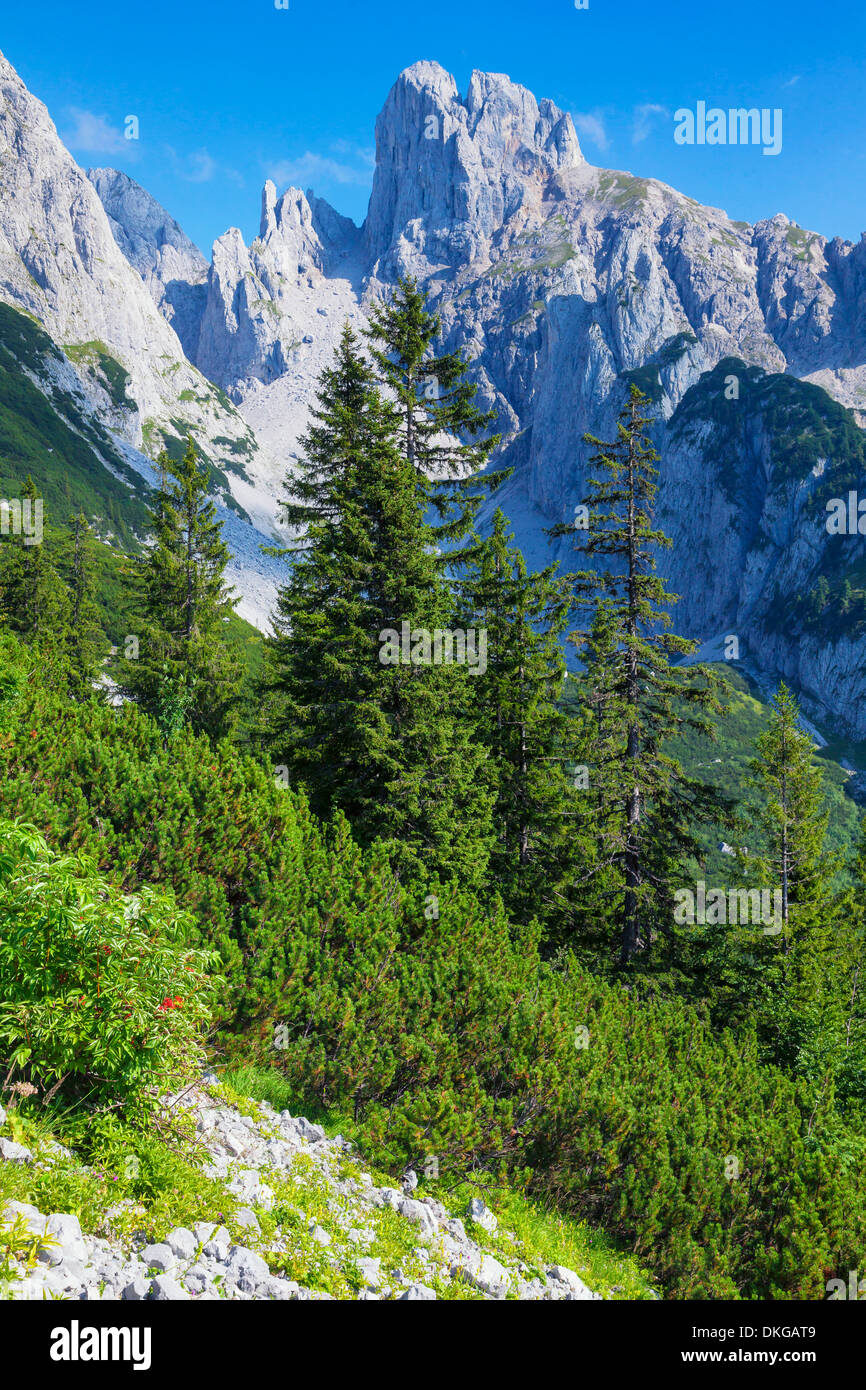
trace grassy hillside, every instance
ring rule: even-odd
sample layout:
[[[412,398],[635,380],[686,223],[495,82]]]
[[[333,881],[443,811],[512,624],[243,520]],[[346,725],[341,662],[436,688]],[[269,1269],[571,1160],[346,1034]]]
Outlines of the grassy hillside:
[[[72,512],[81,511],[98,526],[100,534],[127,548],[135,546],[147,523],[146,484],[124,459],[106,431],[73,395],[51,384],[51,368],[63,359],[53,341],[32,319],[0,303],[0,497],[17,496],[29,472],[44,502],[46,525],[61,525]]]

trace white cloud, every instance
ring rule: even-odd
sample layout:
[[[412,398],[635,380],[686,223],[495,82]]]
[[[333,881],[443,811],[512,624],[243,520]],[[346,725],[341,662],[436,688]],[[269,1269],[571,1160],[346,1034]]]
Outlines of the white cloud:
[[[320,181],[331,181],[340,184],[368,185],[375,157],[369,157],[369,152],[346,149],[358,159],[364,159],[361,167],[356,163],[349,163],[318,154],[308,150],[297,159],[283,160],[269,166],[268,174],[278,186],[289,185],[303,188]]]
[[[237,171],[221,164],[204,147],[182,156],[169,144],[163,148],[172,165],[175,175],[181,180],[191,183],[202,183],[209,182],[218,177],[231,180],[242,185],[244,181]]]
[[[347,140],[341,139],[331,143],[329,148],[332,153],[348,156],[371,169],[375,168],[375,149],[369,146],[363,147],[354,145]]]
[[[205,148],[194,152],[188,156],[187,167],[187,173],[180,175],[190,182],[197,183],[210,181],[214,176],[217,170],[217,163]]]
[[[795,75],[781,85],[784,88],[793,87],[800,79],[800,75]]]
[[[645,140],[650,135],[654,120],[660,117],[668,117],[670,113],[665,106],[655,103],[646,103],[638,106],[634,109],[632,136],[633,143],[638,144]]]
[[[114,128],[105,117],[77,107],[70,107],[67,112],[72,125],[61,133],[61,138],[66,146],[74,150],[105,153],[129,152],[131,146],[134,142],[125,140],[122,131]]]
[[[600,150],[607,150],[609,142],[602,114],[598,111],[585,113],[579,112],[572,113],[572,119],[578,134],[582,138],[597,146]]]

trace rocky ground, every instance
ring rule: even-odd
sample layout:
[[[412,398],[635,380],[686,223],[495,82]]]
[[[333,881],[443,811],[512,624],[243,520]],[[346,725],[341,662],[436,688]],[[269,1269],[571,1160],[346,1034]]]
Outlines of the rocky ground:
[[[209,1219],[169,1231],[155,1244],[142,1233],[117,1234],[112,1227],[117,1220],[128,1230],[135,1207],[127,1201],[107,1210],[102,1233],[83,1233],[76,1215],[59,1212],[44,1213],[22,1201],[7,1202],[0,1217],[0,1230],[16,1221],[36,1238],[2,1289],[3,1298],[83,1300],[285,1299],[435,1300],[439,1298],[549,1300],[598,1300],[574,1271],[561,1266],[531,1267],[521,1256],[516,1237],[498,1228],[497,1217],[477,1198],[460,1217],[430,1196],[419,1196],[417,1175],[407,1172],[400,1187],[378,1186],[347,1139],[327,1137],[320,1126],[260,1102],[246,1115],[220,1095],[213,1075],[191,1092],[166,1104],[186,1109],[201,1140],[203,1170],[224,1187],[225,1224]],[[75,1160],[56,1143],[34,1152],[3,1135],[6,1117],[0,1108],[0,1162],[39,1166]],[[302,1253],[304,1269],[311,1269],[310,1250],[316,1253],[317,1287],[308,1287],[290,1276]]]

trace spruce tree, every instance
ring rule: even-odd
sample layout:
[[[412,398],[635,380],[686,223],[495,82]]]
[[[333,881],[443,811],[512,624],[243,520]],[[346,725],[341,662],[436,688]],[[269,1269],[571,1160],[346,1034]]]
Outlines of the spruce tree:
[[[0,537],[0,608],[9,629],[28,641],[56,651],[61,644],[59,640],[68,623],[68,606],[65,592],[44,535],[37,537],[33,526],[33,535],[11,533]],[[37,491],[32,477],[28,474],[22,489],[22,506],[29,502],[31,525],[36,515]]]
[[[797,701],[783,682],[774,696],[770,726],[756,739],[756,755],[750,764],[750,800],[741,825],[740,875],[750,888],[772,889],[776,895],[772,920],[756,933],[744,963],[742,950],[735,955],[732,970],[741,998],[749,993],[760,1037],[773,1060],[801,1073],[820,1069],[841,1040],[844,977],[854,949],[847,924],[833,904],[832,881],[841,864],[825,847],[828,813],[821,770],[814,763],[814,740],[802,729]]]
[[[73,698],[82,699],[91,697],[101,657],[105,655],[107,646],[99,619],[99,612],[94,599],[96,589],[95,560],[92,531],[84,515],[79,513],[71,518],[60,544],[58,556],[58,570],[66,585],[68,597],[68,628],[64,643],[68,666],[68,688]]]
[[[322,817],[342,811],[363,843],[384,839],[395,862],[411,871],[423,866],[445,877],[478,883],[486,866],[491,794],[485,785],[483,751],[475,748],[462,711],[468,699],[466,666],[437,664],[431,644],[434,631],[448,629],[452,597],[439,576],[433,533],[424,516],[426,500],[415,471],[398,449],[398,417],[394,406],[382,397],[347,325],[333,367],[324,371],[312,424],[304,440],[300,478],[288,478],[287,521],[305,528],[293,549],[295,561],[290,580],[281,591],[268,652],[268,673],[263,687],[264,742],[276,766],[284,765]]]
[[[185,725],[219,738],[233,728],[240,684],[240,664],[225,642],[224,626],[232,613],[232,591],[224,584],[228,552],[213,502],[209,498],[208,473],[199,465],[196,447],[190,438],[182,460],[174,461],[164,452],[160,455],[161,483],[154,501],[153,520],[154,543],[140,562],[138,576],[140,631],[138,657],[122,662],[123,691],[157,719],[167,737]]]
[[[373,633],[378,617],[368,589],[375,560],[376,538],[369,525],[358,482],[363,475],[394,472],[398,458],[392,442],[396,419],[373,388],[372,374],[359,353],[356,337],[346,324],[333,366],[324,369],[310,427],[300,442],[303,456],[298,472],[287,476],[283,513],[286,523],[300,532],[282,553],[293,561],[290,579],[281,589],[272,623],[274,634],[267,642],[267,667],[261,693],[263,740],[278,764],[291,765],[293,780],[304,788],[316,813],[327,817],[338,805],[355,822],[361,813],[343,769],[357,765],[366,745],[363,712],[374,699]]]
[[[588,434],[583,437],[595,450],[591,461],[607,476],[589,479],[584,504],[590,517],[583,551],[598,567],[569,575],[573,600],[580,614],[591,614],[591,624],[570,635],[581,651],[594,633],[595,652],[590,645],[583,686],[594,691],[604,716],[595,770],[604,799],[598,826],[600,862],[614,871],[615,913],[619,928],[619,965],[628,966],[639,953],[647,953],[659,931],[671,940],[673,919],[672,877],[677,867],[700,852],[691,828],[697,814],[707,814],[713,800],[707,790],[688,778],[665,747],[685,725],[711,733],[706,709],[719,707],[710,675],[701,668],[677,669],[670,660],[694,651],[695,643],[671,632],[667,605],[676,601],[655,571],[657,551],[672,544],[653,524],[658,455],[649,437],[648,399],[634,384],[619,418],[616,439],[608,443]],[[571,524],[551,528],[552,536],[581,535]]]
[[[485,493],[499,485],[507,475],[504,470],[479,477],[501,437],[484,433],[495,419],[495,411],[483,412],[474,404],[478,388],[467,378],[468,362],[459,351],[436,354],[435,345],[441,333],[441,316],[428,310],[425,297],[414,278],[401,278],[388,300],[372,305],[366,334],[379,383],[398,408],[401,452],[415,473],[423,496],[429,499],[439,519],[433,530],[437,540],[451,545],[467,536]]]
[[[787,954],[792,948],[791,916],[796,907],[821,901],[826,897],[826,864],[823,847],[828,821],[821,772],[813,763],[814,741],[801,728],[798,704],[788,687],[781,682],[773,700],[773,712],[768,729],[756,740],[756,755],[750,764],[750,784],[757,794],[756,807],[758,822],[767,842],[766,862],[781,895],[782,947]]]

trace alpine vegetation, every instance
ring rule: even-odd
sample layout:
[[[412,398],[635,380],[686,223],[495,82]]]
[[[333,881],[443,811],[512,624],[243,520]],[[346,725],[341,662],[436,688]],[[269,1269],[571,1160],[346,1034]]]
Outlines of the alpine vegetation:
[[[698,881],[694,890],[687,888],[676,889],[674,895],[677,903],[673,919],[679,924],[749,925],[762,926],[765,934],[781,933],[783,897],[782,889],[707,888],[705,881]]]

